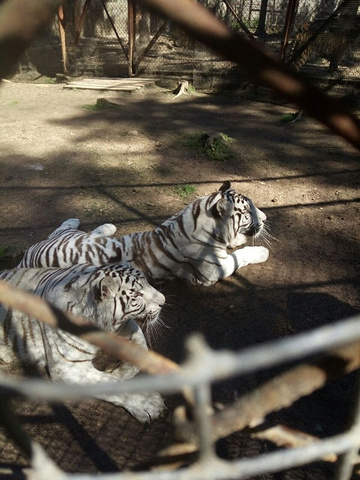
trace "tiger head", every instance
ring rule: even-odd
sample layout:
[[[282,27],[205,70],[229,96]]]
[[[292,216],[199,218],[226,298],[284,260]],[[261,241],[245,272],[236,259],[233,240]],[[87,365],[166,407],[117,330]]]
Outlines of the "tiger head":
[[[165,302],[165,296],[150,285],[143,274],[143,273],[127,264],[114,264],[95,268],[94,277],[95,281],[91,293],[95,307],[95,312],[96,324],[101,328],[107,331],[116,332],[120,332],[129,320],[135,320],[138,324],[150,326],[157,322],[161,309]]]
[[[249,238],[259,236],[263,229],[266,216],[262,211],[258,209],[250,199],[242,195],[237,193],[232,189],[229,181],[225,181],[215,197],[215,202],[212,208],[214,217],[218,219],[221,235],[227,247],[232,249],[246,243]]]

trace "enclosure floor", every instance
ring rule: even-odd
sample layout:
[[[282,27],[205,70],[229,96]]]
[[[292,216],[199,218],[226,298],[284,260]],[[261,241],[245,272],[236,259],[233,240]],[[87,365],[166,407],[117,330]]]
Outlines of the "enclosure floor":
[[[173,100],[173,91],[154,87],[127,92],[64,89],[62,85],[42,85],[6,83],[0,89],[0,168],[0,242],[3,268],[14,265],[24,248],[44,238],[67,218],[79,217],[85,231],[107,222],[115,223],[120,234],[154,228],[195,198],[217,190],[224,180],[230,180],[233,188],[249,197],[266,213],[273,237],[269,260],[264,264],[245,267],[229,278],[209,288],[195,288],[179,282],[169,282],[159,286],[168,299],[161,318],[166,325],[150,343],[155,350],[180,363],[185,359],[185,340],[194,331],[202,333],[211,347],[237,350],[308,330],[346,318],[359,311],[358,269],[359,265],[359,153],[306,116],[298,123],[281,123],[281,115],[294,111],[283,106],[246,100],[237,94],[226,96],[190,93]],[[167,397],[168,418],[159,420],[148,426],[141,425],[121,409],[100,401],[60,405],[17,403],[16,409],[25,428],[40,443],[59,466],[69,472],[115,471],[139,465],[173,442],[171,412],[181,397]],[[353,378],[349,376],[269,417],[268,423],[281,423],[319,437],[334,435],[344,430],[351,409]],[[219,442],[218,451],[222,457],[233,459],[271,451],[274,447],[269,443],[237,433]],[[228,403],[256,387],[275,372],[267,371],[243,378],[238,378],[214,385],[214,401]],[[231,138],[232,156],[221,162],[212,161],[192,147],[198,134],[222,132]],[[332,479],[333,465],[320,462],[310,466],[275,475],[262,475],[261,480]],[[25,465],[26,461],[2,432],[0,440],[1,465]],[[115,104],[111,109],[107,103],[96,103],[100,96]]]

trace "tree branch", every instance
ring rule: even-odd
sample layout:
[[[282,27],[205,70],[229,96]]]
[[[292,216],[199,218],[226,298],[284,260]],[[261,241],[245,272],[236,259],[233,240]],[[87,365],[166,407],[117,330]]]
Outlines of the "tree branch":
[[[30,43],[41,30],[48,25],[55,14],[59,5],[62,3],[61,0],[4,0],[0,5],[0,79],[8,76],[13,73],[14,68],[27,47]]]

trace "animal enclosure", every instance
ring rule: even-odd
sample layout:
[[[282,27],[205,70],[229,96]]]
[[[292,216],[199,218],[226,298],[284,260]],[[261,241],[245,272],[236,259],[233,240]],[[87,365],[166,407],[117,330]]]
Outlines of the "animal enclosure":
[[[359,474],[356,455],[359,441],[358,407],[358,331],[359,293],[358,288],[359,226],[356,220],[360,209],[358,151],[305,115],[301,122],[283,123],[282,116],[294,110],[286,105],[252,101],[234,92],[220,95],[192,91],[176,99],[169,89],[154,84],[131,93],[68,89],[58,84],[16,83],[2,83],[0,99],[2,135],[0,139],[1,185],[0,241],[3,269],[16,265],[25,248],[42,239],[69,217],[80,217],[83,230],[90,230],[107,221],[116,224],[120,235],[154,228],[195,198],[216,191],[228,179],[236,190],[248,196],[267,214],[273,238],[267,263],[245,267],[224,281],[203,289],[174,280],[159,287],[167,299],[162,318],[167,327],[148,340],[153,350],[179,364],[191,358],[182,377],[139,378],[124,385],[124,390],[152,388],[164,392],[168,415],[147,426],[136,421],[121,409],[101,401],[81,400],[76,386],[56,391],[56,385],[28,384],[2,378],[3,424],[8,418],[8,395],[21,394],[11,403],[24,429],[42,448],[36,450],[42,463],[42,450],[71,478],[73,473],[82,473],[88,478],[107,478],[225,478],[259,478],[263,480],[325,479],[358,480]],[[23,452],[1,431],[1,467],[5,475],[22,478],[30,462]],[[185,402],[178,390],[184,383],[191,386],[195,398],[194,423],[187,417],[172,417]],[[226,154],[210,155],[201,140],[220,134],[227,144]],[[169,448],[178,443],[177,424],[183,436],[181,459],[171,457]],[[160,451],[176,463],[158,468]],[[216,412],[210,423],[206,413],[210,403]],[[205,339],[205,344],[197,337],[187,341],[195,331]],[[348,343],[353,341],[354,351],[342,348]],[[209,441],[213,432],[216,442]]]

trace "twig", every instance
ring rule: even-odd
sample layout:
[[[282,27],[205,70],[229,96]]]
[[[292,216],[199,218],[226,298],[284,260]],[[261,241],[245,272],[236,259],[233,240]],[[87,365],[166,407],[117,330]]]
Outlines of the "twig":
[[[310,363],[300,365],[278,376],[241,398],[232,405],[208,418],[212,426],[212,440],[215,441],[237,431],[255,427],[262,423],[268,414],[291,405],[300,398],[324,386],[328,382],[360,368],[360,341],[344,347],[340,347],[323,357]],[[190,367],[195,377],[200,368],[204,382],[208,381],[202,367],[211,368],[212,363],[217,364],[220,369],[217,375],[220,380],[226,372],[230,373],[231,368],[225,367],[224,359],[229,360],[234,354],[227,353],[220,362],[220,354],[215,355],[197,338],[192,339],[193,362],[183,369],[173,362],[151,351],[147,351],[116,335],[101,331],[96,327],[69,313],[58,310],[43,299],[27,293],[0,280],[0,301],[11,308],[15,308],[35,317],[54,328],[58,327],[77,335],[120,359],[131,362],[147,372],[165,374],[175,373],[175,378]],[[176,412],[175,419],[179,435],[188,443],[178,446],[174,445],[162,452],[163,457],[184,451],[188,455],[198,450],[198,435],[193,423],[189,421],[184,408],[180,407]],[[343,331],[358,321],[357,317],[330,327],[333,335],[341,326]],[[330,333],[326,326],[311,334],[316,345],[318,336],[323,341]],[[288,344],[292,340],[284,340],[286,353],[290,348]],[[352,329],[354,338],[358,335],[355,325]],[[172,377],[168,377],[167,383],[171,384]],[[271,363],[267,354],[269,367]],[[292,348],[293,356],[296,349]],[[301,336],[307,339],[307,334]],[[297,344],[301,343],[297,337]],[[281,350],[278,345],[277,351]]]
[[[278,425],[259,432],[252,433],[251,436],[265,440],[270,441],[280,447],[293,448],[302,447],[310,444],[314,442],[320,442],[321,439],[313,436],[306,433],[295,430],[284,425]],[[333,463],[337,461],[337,455],[331,454],[324,457],[323,456],[323,460]]]
[[[270,380],[256,390],[242,397],[230,407],[220,412],[212,418],[215,438],[220,438],[238,430],[242,430],[246,427],[253,427],[262,423],[267,414],[288,407],[300,398],[310,394],[316,390],[323,387],[326,383],[353,371],[360,367],[360,342],[336,350],[316,361],[296,367]]]

